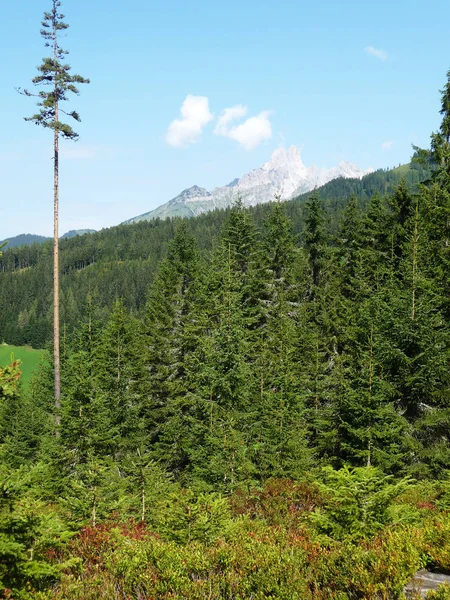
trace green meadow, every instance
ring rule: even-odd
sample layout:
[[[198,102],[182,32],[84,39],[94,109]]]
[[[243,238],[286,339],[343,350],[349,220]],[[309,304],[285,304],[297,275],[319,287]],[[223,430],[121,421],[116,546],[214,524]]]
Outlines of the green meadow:
[[[25,388],[29,385],[32,376],[41,362],[45,354],[45,350],[37,350],[27,346],[16,346],[4,344],[0,344],[0,366],[3,367],[11,363],[12,360],[21,360],[22,382]]]

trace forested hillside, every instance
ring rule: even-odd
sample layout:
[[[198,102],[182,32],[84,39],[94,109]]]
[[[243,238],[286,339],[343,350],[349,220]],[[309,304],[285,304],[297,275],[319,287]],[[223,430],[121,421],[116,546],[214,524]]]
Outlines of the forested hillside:
[[[50,239],[50,238],[43,236],[31,234],[20,234],[9,239],[1,241],[0,244],[7,242],[8,248],[18,248],[24,245],[31,245],[35,244],[42,243]]]
[[[52,371],[48,362],[26,395],[19,393],[17,363],[0,372],[2,498],[0,502],[0,582],[18,598],[285,598],[311,599],[396,598],[415,571],[425,564],[447,570],[450,536],[447,524],[449,452],[450,329],[448,228],[450,209],[448,189],[439,181],[413,195],[403,182],[386,200],[375,194],[364,211],[353,198],[332,227],[322,202],[315,194],[305,203],[275,204],[250,212],[237,203],[231,212],[206,215],[199,220],[144,224],[107,231],[100,236],[118,274],[125,254],[144,243],[146,231],[160,235],[157,255],[133,259],[137,265],[148,260],[151,284],[134,315],[126,308],[118,287],[109,290],[112,313],[99,312],[95,276],[108,271],[108,261],[90,255],[88,267],[70,265],[81,239],[67,241],[65,269],[74,280],[92,270],[92,280],[86,279],[84,309],[74,330],[63,337],[61,426],[54,437]],[[2,274],[17,280],[46,267],[42,256],[29,257],[37,266]],[[302,234],[296,236],[286,208],[303,211]],[[131,278],[123,280],[124,297],[129,303]]]
[[[121,298],[127,308],[136,314],[142,310],[149,285],[159,262],[166,253],[168,244],[182,220],[178,219],[158,220],[119,226],[71,239],[61,240],[61,320],[67,331],[71,331],[77,324],[80,317],[86,314],[86,305],[88,294],[94,299],[98,318],[104,321],[116,299]],[[43,347],[51,338],[51,287],[52,267],[51,242],[6,250],[0,260],[0,340],[14,344],[29,344],[37,348]],[[374,172],[361,180],[337,179],[318,190],[327,214],[329,232],[335,234],[342,211],[352,196],[356,196],[360,208],[364,210],[373,194],[378,193],[386,197],[403,178],[411,190],[420,182],[429,178],[430,169],[413,162],[398,169]],[[217,244],[220,229],[229,211],[215,211],[186,221],[187,231],[193,235],[200,251],[208,253]],[[305,203],[310,195],[305,195],[296,200],[283,203],[283,212],[290,218],[293,236],[301,235],[305,224]],[[271,206],[262,204],[248,210],[258,230],[262,231]]]
[[[377,170],[359,179],[348,179],[340,178],[334,179],[323,186],[319,189],[320,197],[324,200],[348,200],[353,196],[357,197],[361,203],[365,203],[376,193],[383,195],[391,194],[403,179],[411,189],[416,190],[419,184],[429,179],[431,175],[431,165],[429,161],[421,162],[417,161],[417,152],[412,158],[412,162],[393,169],[382,170],[382,169]],[[304,200],[308,199],[309,194],[303,194],[297,199]]]
[[[55,403],[53,364],[45,360],[27,390],[22,389],[19,361],[0,368],[0,597],[7,599],[159,599],[404,600],[404,586],[421,567],[450,573],[450,178],[450,71],[442,97],[443,124],[431,139],[431,151],[418,151],[418,157],[436,165],[425,185],[402,179],[390,194],[322,200],[316,192],[305,199],[245,209],[239,199],[231,210],[206,214],[196,219],[158,221],[114,228],[62,243],[61,399]],[[48,343],[51,282],[50,245],[44,244],[4,252],[0,282],[2,336],[9,341]],[[428,596],[429,600],[446,600],[449,586]],[[424,597],[413,589],[408,598]]]

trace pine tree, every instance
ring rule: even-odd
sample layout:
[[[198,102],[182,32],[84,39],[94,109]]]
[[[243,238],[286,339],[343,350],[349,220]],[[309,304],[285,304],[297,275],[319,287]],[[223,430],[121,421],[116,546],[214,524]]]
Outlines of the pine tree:
[[[251,458],[258,467],[260,477],[286,476],[293,477],[303,472],[309,459],[306,445],[302,389],[306,381],[297,354],[299,332],[303,329],[302,316],[302,303],[306,294],[306,265],[296,244],[292,229],[292,223],[285,215],[279,200],[273,207],[265,223],[266,236],[263,242],[263,253],[262,257],[265,291],[260,300],[264,317],[252,347],[257,357],[255,365],[253,403],[257,409],[251,429]]]
[[[127,313],[122,301],[117,301],[107,322],[100,334],[94,360],[96,388],[100,394],[105,396],[110,414],[109,420],[114,431],[118,431],[117,446],[113,451],[116,457],[129,449],[138,447],[146,436],[140,418],[141,403],[136,390],[136,382],[139,374],[138,361],[139,352],[138,323]]]
[[[255,226],[241,202],[237,202],[231,211],[224,226],[220,243],[214,254],[202,287],[199,293],[197,306],[202,309],[195,313],[195,320],[201,325],[197,347],[187,355],[187,377],[189,394],[186,399],[190,407],[190,427],[197,437],[188,442],[188,462],[194,478],[233,490],[240,480],[250,477],[254,470],[248,448],[251,427],[258,417],[258,406],[251,401],[256,361],[255,343],[258,329],[264,320],[260,299],[265,287],[260,271],[262,264],[260,247]]]
[[[382,306],[378,319],[379,345],[379,356],[385,377],[392,387],[395,406],[408,422],[414,437],[418,443],[411,454],[410,469],[417,474],[424,475],[428,469],[429,451],[432,436],[430,432],[438,430],[450,405],[448,364],[450,344],[449,330],[446,324],[439,288],[433,279],[434,275],[429,259],[430,246],[428,238],[430,228],[426,221],[422,207],[426,194],[415,197],[408,209],[409,217],[403,220],[403,237],[397,257],[394,261],[391,279],[378,293]]]
[[[39,99],[38,106],[40,111],[30,117],[25,119],[43,127],[53,130],[54,170],[54,227],[53,250],[53,310],[54,385],[56,434],[60,423],[60,336],[59,313],[59,193],[59,138],[71,140],[76,140],[78,135],[69,124],[60,121],[60,112],[76,121],[81,121],[77,111],[65,112],[60,105],[68,99],[68,93],[79,94],[77,84],[89,83],[88,79],[70,73],[70,66],[63,61],[69,52],[61,47],[58,37],[69,27],[64,21],[64,16],[60,11],[61,2],[57,0],[52,0],[52,8],[50,12],[45,12],[42,24],[41,34],[45,41],[45,46],[52,49],[52,55],[44,59],[38,69],[39,74],[31,80],[35,86],[49,86],[49,91],[40,90],[36,95],[25,89],[22,93],[28,96],[35,96]]]
[[[389,217],[386,204],[378,193],[372,196],[367,209],[362,219],[362,226],[359,253],[363,275],[362,277],[358,277],[358,285],[364,288],[366,297],[370,296],[374,288],[382,284],[390,271],[390,265],[389,258],[391,254],[392,243],[390,237],[390,232]]]
[[[442,119],[439,131],[431,134],[430,152],[416,147],[414,148],[418,154],[418,160],[423,163],[428,160],[432,162],[434,169],[432,174],[431,181],[448,190],[450,187],[450,69],[447,73],[447,80],[444,87],[441,91],[441,107],[440,112]]]
[[[447,73],[447,80],[443,90],[441,90],[441,111],[442,119],[439,131],[431,134],[431,151],[419,150],[419,161],[431,160],[434,168],[429,186],[422,186],[423,206],[423,215],[427,230],[428,242],[430,246],[428,256],[429,264],[433,271],[436,286],[441,296],[446,317],[450,317],[450,287],[448,274],[450,267],[450,69]]]
[[[313,288],[310,295],[314,296],[314,290],[319,286],[323,272],[324,263],[326,252],[327,235],[325,226],[326,222],[326,214],[316,191],[309,199],[306,204],[307,214],[305,221],[304,242],[304,247],[308,255],[310,264]]]
[[[37,590],[44,590],[56,580],[59,570],[50,557],[51,551],[61,546],[70,535],[55,510],[46,505],[36,497],[42,494],[41,488],[43,471],[42,465],[12,469],[0,464],[0,589],[3,597],[25,598],[36,597]]]
[[[185,356],[196,342],[196,333],[190,329],[192,308],[196,297],[196,288],[200,266],[194,240],[187,232],[185,222],[179,228],[169,247],[167,256],[161,263],[149,293],[140,340],[140,372],[136,384],[142,405],[142,414],[155,458],[162,459],[176,469],[186,462],[185,451],[176,440],[178,436],[186,434],[185,428],[179,429],[178,425],[173,429],[174,424],[180,416],[179,411],[186,393],[186,375]]]
[[[390,218],[388,224],[391,235],[391,257],[394,264],[394,268],[398,268],[399,262],[403,255],[405,245],[408,241],[411,232],[415,210],[415,202],[413,196],[409,191],[405,180],[403,179],[397,187],[394,193],[388,200],[388,204],[390,211]]]
[[[358,208],[357,199],[352,195],[345,210],[339,226],[337,238],[338,251],[337,254],[337,276],[340,280],[341,292],[347,298],[352,297],[355,291],[354,286],[359,259],[359,252],[361,245],[361,239],[362,229],[361,216]]]
[[[107,391],[102,389],[98,380],[98,366],[97,359],[99,355],[101,332],[101,325],[94,317],[94,308],[90,294],[87,299],[87,316],[85,320],[74,333],[68,345],[67,359],[64,364],[65,369],[64,378],[65,389],[62,397],[61,440],[62,447],[70,454],[73,466],[79,463],[85,464],[89,457],[112,456],[118,445],[119,432],[117,422],[113,426],[113,417]]]

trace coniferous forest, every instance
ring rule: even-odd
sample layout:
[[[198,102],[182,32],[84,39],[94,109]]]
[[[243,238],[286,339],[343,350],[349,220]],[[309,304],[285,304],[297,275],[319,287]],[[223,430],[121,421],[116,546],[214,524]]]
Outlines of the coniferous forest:
[[[415,160],[424,182],[401,180],[392,192],[321,198],[318,192],[289,203],[276,202],[249,210],[237,198],[234,208],[185,221],[180,219],[127,225],[63,242],[61,270],[61,406],[56,424],[51,360],[44,361],[27,391],[21,388],[19,361],[0,369],[0,597],[14,599],[310,599],[325,600],[405,598],[403,588],[420,568],[450,573],[450,72],[442,96],[442,126],[432,137],[430,152],[416,149]],[[51,246],[46,244],[3,251],[0,276],[1,336],[5,342],[51,348]],[[449,599],[449,589],[444,587],[427,598]]]

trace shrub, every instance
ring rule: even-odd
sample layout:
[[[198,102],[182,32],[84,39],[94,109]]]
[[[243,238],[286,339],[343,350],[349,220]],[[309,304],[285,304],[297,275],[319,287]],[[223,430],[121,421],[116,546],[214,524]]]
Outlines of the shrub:
[[[342,539],[347,536],[358,538],[371,536],[388,524],[393,521],[389,510],[392,500],[401,494],[411,483],[411,479],[403,479],[394,483],[392,476],[386,476],[376,468],[370,467],[349,468],[345,467],[337,471],[330,467],[325,467],[323,471],[324,475],[324,482],[318,484],[324,499],[323,507],[318,507],[311,516],[311,520],[320,531],[336,539]]]

